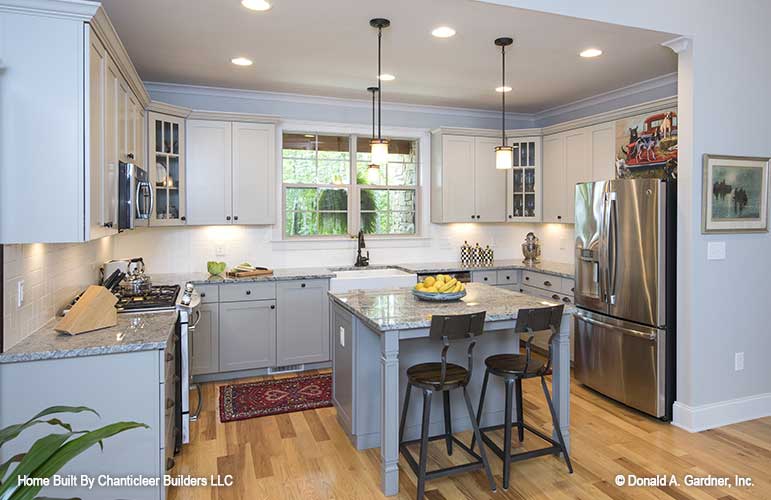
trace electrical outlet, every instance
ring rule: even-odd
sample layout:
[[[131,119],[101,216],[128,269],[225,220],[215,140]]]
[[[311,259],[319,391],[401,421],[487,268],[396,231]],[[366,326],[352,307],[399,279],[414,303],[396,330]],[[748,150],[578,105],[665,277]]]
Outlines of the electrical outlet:
[[[215,256],[220,257],[222,257],[226,255],[226,253],[224,245],[219,245],[215,246]]]
[[[742,371],[744,368],[744,352],[739,352],[735,353],[735,371]]]
[[[21,308],[23,306],[24,302],[24,281],[20,279],[17,283],[17,308]]]
[[[345,347],[345,330],[343,326],[339,327],[339,343],[341,347]]]
[[[722,241],[714,241],[712,242],[708,242],[707,255],[708,260],[726,260],[726,242]]]

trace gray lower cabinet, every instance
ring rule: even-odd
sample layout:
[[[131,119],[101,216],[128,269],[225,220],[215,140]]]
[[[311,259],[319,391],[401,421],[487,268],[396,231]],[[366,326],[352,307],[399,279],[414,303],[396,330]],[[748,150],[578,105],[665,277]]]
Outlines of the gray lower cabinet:
[[[219,372],[219,339],[220,335],[219,324],[219,303],[202,303],[198,309],[201,315],[194,330],[190,334],[190,344],[191,370],[193,375],[208,374]]]
[[[277,365],[282,366],[296,364],[330,361],[329,319],[328,280],[299,280],[280,282],[276,285],[277,318],[276,345]]]
[[[271,367],[276,365],[276,302],[272,300],[258,300],[254,301],[224,302],[219,304],[219,322],[220,326],[219,345],[219,371],[232,371]]]

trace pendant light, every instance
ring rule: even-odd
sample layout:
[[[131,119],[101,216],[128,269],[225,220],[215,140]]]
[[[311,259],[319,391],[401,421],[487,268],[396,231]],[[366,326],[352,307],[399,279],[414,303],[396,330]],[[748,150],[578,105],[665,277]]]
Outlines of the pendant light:
[[[371,160],[367,170],[367,181],[371,184],[377,184],[380,180],[380,165]],[[375,86],[366,88],[372,95],[372,130],[371,143],[375,141],[376,130],[375,127],[375,99],[379,89]]]
[[[382,29],[390,26],[390,20],[382,18],[375,18],[370,21],[370,26],[378,29],[378,41],[377,72],[378,80],[377,91],[378,117],[377,138],[373,137],[370,142],[371,148],[371,160],[372,164],[381,165],[386,165],[388,161],[388,140],[382,138],[381,133],[382,116],[381,111],[382,92],[381,83],[381,51]]]
[[[502,141],[502,145],[496,147],[495,150],[496,163],[495,167],[500,170],[511,169],[513,166],[513,147],[506,145],[505,130],[505,96],[506,92],[505,77],[505,48],[513,43],[513,38],[503,37],[495,40],[495,45],[501,47],[502,63],[502,80],[501,87],[502,107],[501,111],[502,115],[502,127],[501,131]]]

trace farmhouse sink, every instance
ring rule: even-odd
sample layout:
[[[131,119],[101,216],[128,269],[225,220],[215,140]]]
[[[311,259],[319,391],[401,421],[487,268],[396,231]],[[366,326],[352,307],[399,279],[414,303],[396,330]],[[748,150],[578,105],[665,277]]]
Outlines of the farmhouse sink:
[[[359,269],[348,269],[339,271],[335,271],[335,277],[331,278],[330,283],[330,291],[338,293],[344,293],[352,290],[359,289],[365,290],[370,289],[380,289],[410,287],[414,286],[417,281],[417,275],[394,268],[376,268],[374,269],[363,268]]]

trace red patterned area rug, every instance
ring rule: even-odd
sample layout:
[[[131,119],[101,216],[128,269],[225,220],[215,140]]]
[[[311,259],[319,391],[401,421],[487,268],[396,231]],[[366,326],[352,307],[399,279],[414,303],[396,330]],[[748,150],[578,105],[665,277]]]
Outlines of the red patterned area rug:
[[[264,381],[250,383],[232,384],[221,387],[219,400],[220,410],[220,422],[227,422],[265,416],[332,406],[332,374],[317,375]]]

